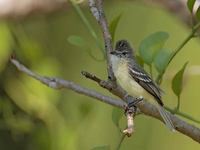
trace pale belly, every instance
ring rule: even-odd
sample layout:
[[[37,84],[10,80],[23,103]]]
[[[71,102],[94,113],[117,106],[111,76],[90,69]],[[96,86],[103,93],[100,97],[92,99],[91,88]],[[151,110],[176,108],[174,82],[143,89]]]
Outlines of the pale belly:
[[[121,66],[116,70],[115,71],[115,75],[117,79],[117,81],[123,89],[127,91],[129,95],[136,97],[143,97],[145,99],[154,99],[152,95],[151,95],[142,87],[130,76],[128,71],[128,67],[124,65],[128,65],[126,64],[120,64],[125,66]]]
[[[114,73],[117,79],[118,84],[130,95],[134,97],[143,97],[145,99],[152,100],[154,99],[152,95],[150,94],[142,87],[129,75],[128,68],[128,64],[126,60],[120,60],[115,56],[112,55],[111,60],[112,58],[113,65],[112,63]]]
[[[135,80],[131,78],[128,72],[128,69],[125,69],[128,67],[120,67],[120,69],[119,69],[115,72],[115,76],[116,76],[118,82],[122,88],[128,92],[128,94],[132,95],[133,96],[138,97],[143,96],[144,92],[144,90]]]

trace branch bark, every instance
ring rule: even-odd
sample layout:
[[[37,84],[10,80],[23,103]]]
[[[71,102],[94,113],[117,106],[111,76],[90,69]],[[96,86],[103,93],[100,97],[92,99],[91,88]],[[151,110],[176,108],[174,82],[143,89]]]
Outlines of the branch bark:
[[[107,67],[108,77],[111,81],[115,82],[116,79],[115,78],[112,68],[110,56],[110,52],[113,51],[112,43],[112,39],[109,31],[107,22],[104,11],[103,6],[102,0],[98,0],[94,1],[92,0],[88,0],[89,5],[91,12],[96,19],[100,26],[103,34],[104,41],[106,53],[107,61]]]
[[[101,101],[102,102],[118,107],[124,109],[127,107],[127,104],[124,102],[120,100],[115,99],[101,94],[91,89],[86,88],[74,83],[74,82],[61,79],[57,78],[41,76],[41,75],[35,73],[23,65],[17,60],[13,58],[10,59],[10,60],[12,64],[16,66],[18,70],[37,80],[51,88],[56,89],[60,89],[65,88],[70,89],[80,94],[86,95],[87,96],[92,97]]]

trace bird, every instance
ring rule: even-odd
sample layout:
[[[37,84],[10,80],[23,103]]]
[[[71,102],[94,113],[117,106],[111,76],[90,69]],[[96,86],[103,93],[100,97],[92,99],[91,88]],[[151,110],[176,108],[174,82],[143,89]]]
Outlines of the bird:
[[[166,125],[171,131],[175,131],[175,128],[169,116],[164,108],[164,105],[162,101],[162,95],[163,91],[161,89],[153,80],[147,72],[137,63],[135,55],[133,49],[130,44],[127,40],[120,40],[116,42],[115,48],[114,50],[110,52],[111,57],[110,58],[113,71],[116,78],[117,82],[127,93],[127,94],[137,98],[141,98],[147,100],[148,100],[155,105],[164,121]]]

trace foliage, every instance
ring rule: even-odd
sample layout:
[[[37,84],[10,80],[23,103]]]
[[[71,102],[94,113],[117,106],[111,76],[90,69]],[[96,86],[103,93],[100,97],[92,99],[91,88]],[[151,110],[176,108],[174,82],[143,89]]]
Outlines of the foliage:
[[[154,59],[154,61],[155,67],[158,72],[162,74],[167,66],[168,65],[171,54],[171,52],[167,49],[163,49],[164,48],[160,49],[160,50],[156,55]]]
[[[188,8],[192,14],[193,11],[193,8],[196,0],[188,0],[187,3]]]
[[[149,65],[153,62],[154,58],[159,50],[163,47],[166,41],[169,37],[168,33],[160,31],[158,32],[156,32],[150,35],[143,40],[141,42],[139,48],[139,52],[141,57],[143,58],[144,62],[148,64]]]
[[[86,44],[85,40],[81,37],[80,36],[72,35],[67,38],[69,39],[67,39],[70,44],[81,47],[84,47]]]
[[[178,98],[177,110],[179,110],[180,104],[180,95],[182,91],[183,86],[182,82],[183,84],[183,75],[186,67],[188,63],[187,61],[183,66],[181,70],[177,72],[172,81],[172,89],[174,93],[175,93]]]
[[[182,93],[182,88],[183,76],[185,69],[188,63],[187,61],[183,66],[181,70],[177,72],[172,81],[172,86],[173,92],[177,95],[175,96],[180,97],[181,91]]]

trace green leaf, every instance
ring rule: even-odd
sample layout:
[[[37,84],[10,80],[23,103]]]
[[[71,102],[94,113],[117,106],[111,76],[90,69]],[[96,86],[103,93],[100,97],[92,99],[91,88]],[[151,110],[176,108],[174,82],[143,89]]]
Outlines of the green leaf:
[[[156,53],[161,49],[162,49],[166,41],[169,37],[169,34],[165,32],[159,31],[160,32],[156,32],[150,35],[143,40],[142,41],[140,44],[139,49],[139,53],[142,58],[146,64],[147,63],[149,65],[151,64],[154,58]]]
[[[116,29],[120,20],[120,19],[122,15],[122,13],[121,13],[113,19],[109,25],[109,29],[111,36],[114,42],[115,32],[116,34]]]
[[[188,63],[189,62],[186,62],[180,71],[177,72],[172,81],[172,89],[176,96],[179,97],[180,97],[181,91],[182,93],[182,88],[183,76],[185,69]]]
[[[67,40],[70,44],[81,47],[85,46],[86,44],[85,40],[81,37],[76,35],[73,35],[69,36]]]
[[[110,150],[110,146],[106,145],[104,146],[100,146],[92,148],[91,150]]]
[[[156,70],[160,73],[162,73],[164,71],[168,64],[171,56],[173,54],[167,49],[161,49],[156,55],[154,59],[154,63]]]
[[[191,13],[193,13],[193,8],[196,0],[188,0],[187,2],[187,6]]]
[[[115,124],[118,129],[119,127],[119,122],[122,117],[123,114],[120,109],[117,108],[113,108],[112,113],[112,120],[114,124]]]
[[[196,18],[197,16],[198,21],[200,21],[200,6],[199,6],[196,13]]]

